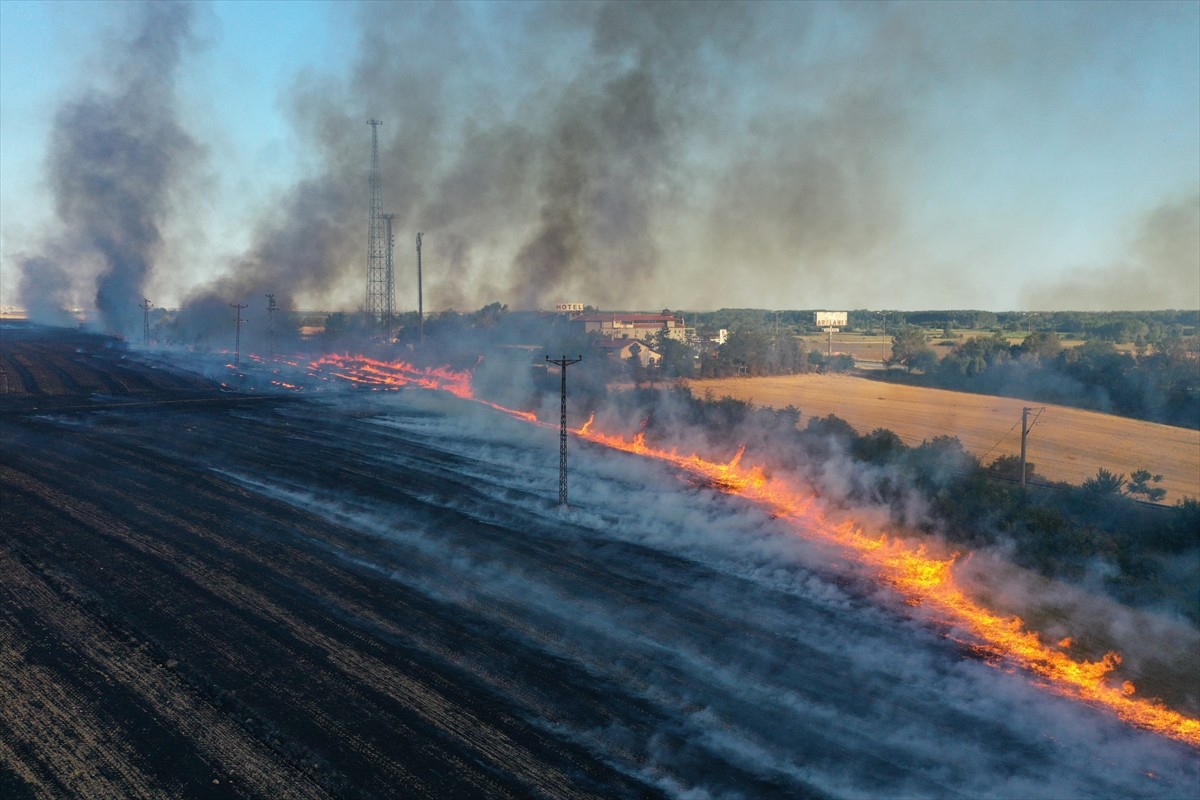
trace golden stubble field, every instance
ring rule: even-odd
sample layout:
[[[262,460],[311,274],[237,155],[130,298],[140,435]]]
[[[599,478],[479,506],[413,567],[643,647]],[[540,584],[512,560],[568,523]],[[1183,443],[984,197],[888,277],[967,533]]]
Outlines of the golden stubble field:
[[[1129,419],[1095,412],[1022,400],[899,385],[850,376],[809,374],[793,376],[696,380],[688,382],[696,396],[730,397],[778,409],[792,404],[801,410],[801,427],[811,418],[834,414],[848,422],[861,434],[880,428],[891,429],[909,446],[940,435],[956,435],[968,451],[988,463],[1002,455],[1019,455],[1021,407],[1044,408],[1028,438],[1028,459],[1043,478],[1079,484],[1102,467],[1124,475],[1143,467],[1164,477],[1159,486],[1168,492],[1163,502],[1170,505],[1185,497],[1200,498],[1200,431]]]

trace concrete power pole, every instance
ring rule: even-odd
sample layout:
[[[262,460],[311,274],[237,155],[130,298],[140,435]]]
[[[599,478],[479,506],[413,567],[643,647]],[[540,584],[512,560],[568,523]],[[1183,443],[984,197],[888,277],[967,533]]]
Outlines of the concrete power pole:
[[[552,359],[548,356],[545,357],[547,362],[560,366],[561,378],[560,448],[560,463],[559,490],[560,508],[568,509],[567,456],[567,367],[583,360],[581,355],[575,359],[568,359],[565,355],[560,359]]]
[[[240,314],[243,309],[248,307],[242,304],[228,304],[237,310],[237,315],[235,339],[235,368],[240,368],[240,328],[242,321]]]
[[[269,359],[274,361],[275,351],[275,346],[273,320],[273,315],[277,307],[274,294],[267,294],[266,297],[268,301],[267,309],[268,313],[268,343]]]

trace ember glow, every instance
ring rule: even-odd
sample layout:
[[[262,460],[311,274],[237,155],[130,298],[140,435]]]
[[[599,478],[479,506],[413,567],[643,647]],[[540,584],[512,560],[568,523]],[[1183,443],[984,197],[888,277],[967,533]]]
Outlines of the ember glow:
[[[762,467],[742,465],[744,448],[725,464],[648,445],[643,433],[628,439],[594,430],[594,416],[572,433],[582,440],[671,464],[706,481],[712,488],[753,501],[776,517],[792,523],[798,535],[838,545],[913,606],[921,606],[937,623],[949,626],[953,638],[995,665],[1019,668],[1034,676],[1039,684],[1053,692],[1104,707],[1128,723],[1200,747],[1200,722],[1169,708],[1156,699],[1139,697],[1132,681],[1116,682],[1113,673],[1122,661],[1119,654],[1111,651],[1095,662],[1070,657],[1071,637],[1046,643],[1018,617],[996,614],[975,602],[954,574],[959,553],[936,553],[926,544],[914,544],[886,534],[870,535],[852,520],[838,521],[827,516],[813,494],[778,477],[767,475]],[[447,391],[461,398],[473,400],[534,424],[550,427],[532,413],[509,409],[473,396],[470,373],[441,368],[419,368],[405,362],[383,362],[361,356],[325,356],[309,365],[310,374],[374,386],[395,387],[410,385]]]
[[[418,367],[403,361],[382,361],[362,356],[340,356],[326,355],[312,362],[309,367],[311,373],[330,375],[360,384],[388,387],[398,387],[413,385],[423,388],[446,391],[461,398],[473,399],[470,381],[470,373],[452,370],[444,367]]]

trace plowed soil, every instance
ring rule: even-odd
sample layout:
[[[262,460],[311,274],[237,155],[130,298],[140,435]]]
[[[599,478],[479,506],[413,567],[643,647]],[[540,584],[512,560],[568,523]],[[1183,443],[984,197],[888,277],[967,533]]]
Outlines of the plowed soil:
[[[559,797],[633,796],[628,780],[574,745],[558,740],[516,715],[501,676],[477,674],[463,665],[464,653],[494,649],[454,611],[395,585],[386,576],[328,556],[329,548],[357,551],[364,542],[354,530],[248,492],[216,470],[235,451],[257,463],[323,461],[285,435],[270,436],[243,419],[241,406],[266,414],[277,400],[232,397],[199,376],[128,358],[119,343],[101,337],[20,327],[5,329],[0,355],[6,386],[0,412],[0,797],[82,798]],[[528,680],[560,685],[552,666],[534,657],[518,668]]]
[[[833,414],[849,422],[861,435],[881,427],[894,431],[906,444],[915,445],[939,435],[957,435],[968,451],[988,463],[1003,455],[1019,455],[1022,406],[1042,409],[1027,439],[1027,457],[1041,478],[1078,484],[1103,469],[1126,474],[1143,467],[1164,478],[1157,486],[1168,490],[1164,502],[1170,505],[1185,497],[1200,497],[1200,431],[1152,423],[1068,407],[1014,399],[900,385],[850,376],[813,374],[807,375],[691,381],[691,388],[697,396],[731,397],[778,409],[792,404],[800,409],[802,428],[808,419]]]

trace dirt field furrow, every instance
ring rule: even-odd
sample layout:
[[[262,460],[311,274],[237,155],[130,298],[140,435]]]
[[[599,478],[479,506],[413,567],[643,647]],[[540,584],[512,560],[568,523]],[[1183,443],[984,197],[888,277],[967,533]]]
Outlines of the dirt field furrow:
[[[68,747],[87,767],[66,774],[86,777],[96,770],[109,781],[83,789],[79,797],[157,797],[174,795],[184,784],[237,786],[260,797],[272,793],[289,797],[325,797],[300,774],[283,768],[261,745],[246,736],[237,725],[191,695],[179,682],[172,665],[159,664],[145,647],[133,645],[126,636],[114,635],[102,623],[6,556],[0,562],[5,578],[5,590],[13,593],[13,603],[30,608],[54,609],[45,619],[45,637],[55,644],[56,658],[87,669],[72,669],[76,689],[66,702],[50,697],[41,713],[13,717],[36,720],[40,738],[32,745],[47,767],[61,773],[52,747]],[[148,760],[121,741],[121,732],[145,731],[153,729],[154,757],[170,766],[153,777],[133,767]],[[52,680],[26,672],[28,687],[70,685],[62,675]],[[74,729],[82,731],[78,739],[92,744],[95,754],[63,734]],[[124,718],[110,716],[118,708]],[[60,716],[45,713],[53,707]],[[100,721],[87,724],[98,713]]]
[[[455,784],[473,786],[478,794],[495,797],[514,794],[474,764],[491,764],[547,796],[580,796],[573,780],[512,739],[506,728],[525,727],[514,718],[498,717],[499,727],[463,711],[464,689],[409,661],[402,672],[394,666],[396,654],[380,647],[379,634],[403,642],[404,627],[388,621],[386,613],[364,615],[362,604],[341,602],[339,594],[355,595],[363,586],[288,543],[297,536],[269,536],[252,549],[239,532],[244,525],[259,532],[290,519],[301,531],[311,525],[287,508],[267,504],[209,472],[181,474],[176,463],[164,460],[149,471],[134,439],[81,429],[70,434],[75,444],[56,456],[32,447],[22,458],[23,472],[6,467],[0,477],[17,494],[36,499],[57,520],[46,524],[61,536],[74,529],[81,532],[53,548],[89,577],[84,593],[92,598],[125,596],[118,607],[172,620],[177,632],[168,635],[159,625],[138,625],[136,633],[158,643],[159,658],[177,662],[172,674],[185,677],[214,667],[224,671],[236,695],[228,701],[236,707],[252,685],[297,713],[263,718],[262,726],[297,731],[304,725],[318,730],[345,769],[356,759],[381,782],[408,786],[411,796],[440,797],[443,780],[432,772],[410,773],[382,749],[382,734],[361,735],[360,724],[387,709],[391,733],[445,769],[453,767]],[[255,672],[228,643],[253,638],[278,663],[286,663],[310,676],[305,686],[294,692]],[[64,474],[78,458],[107,465],[106,471],[79,475],[68,488],[38,478]],[[296,615],[295,608],[317,610],[323,605],[356,622],[353,628],[333,622],[328,613]],[[122,567],[118,585],[106,585],[102,569],[118,553]],[[124,584],[167,589],[166,595],[128,594]],[[326,703],[337,696],[342,709],[360,709],[361,714],[328,714]],[[187,492],[153,492],[156,486],[186,480]],[[216,516],[206,510],[218,504],[246,512]],[[538,749],[549,746],[569,762],[575,759],[537,734]],[[328,524],[322,523],[307,536],[329,538]],[[422,732],[431,730],[455,743],[449,748]],[[313,696],[313,684],[330,686],[330,697]],[[312,760],[319,773],[330,768],[327,759]],[[364,626],[376,629],[375,637],[361,636]],[[452,651],[439,644],[426,654]],[[289,598],[291,611],[279,604],[278,597]],[[107,542],[103,552],[85,543]],[[200,659],[188,652],[197,648],[208,655]],[[115,508],[123,515],[120,524],[111,518]],[[311,763],[300,754],[298,764]]]

